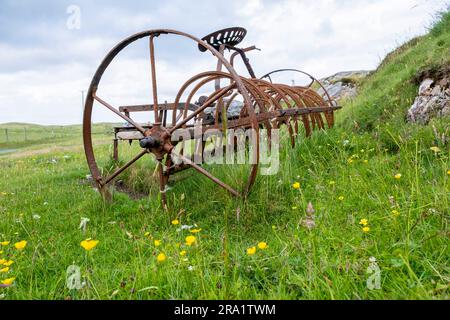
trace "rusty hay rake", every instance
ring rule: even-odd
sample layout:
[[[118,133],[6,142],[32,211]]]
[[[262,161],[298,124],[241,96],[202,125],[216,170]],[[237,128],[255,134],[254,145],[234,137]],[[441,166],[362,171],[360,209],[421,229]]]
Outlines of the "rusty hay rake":
[[[217,31],[199,39],[186,33],[167,29],[150,30],[135,34],[125,39],[114,47],[106,56],[98,68],[91,82],[84,107],[83,126],[84,147],[88,165],[97,187],[106,198],[110,197],[109,188],[120,175],[138,160],[148,154],[155,156],[159,179],[159,187],[162,203],[166,205],[166,189],[170,176],[185,169],[192,168],[235,196],[246,197],[255,181],[260,162],[259,153],[255,152],[255,162],[248,164],[247,176],[234,180],[234,185],[225,182],[208,171],[203,165],[192,160],[193,154],[187,155],[183,146],[178,152],[176,148],[178,142],[172,138],[177,129],[186,129],[192,140],[199,139],[195,135],[194,126],[200,124],[202,133],[212,129],[222,132],[233,129],[253,129],[257,134],[262,127],[267,130],[266,142],[270,143],[272,130],[286,126],[292,147],[300,130],[299,126],[303,124],[305,135],[309,136],[314,131],[332,127],[334,122],[334,111],[340,108],[331,98],[320,82],[312,76],[302,71],[294,69],[284,69],[276,70],[258,78],[245,54],[258,48],[253,46],[245,48],[236,47],[248,33],[244,28],[234,27]],[[103,74],[110,64],[123,49],[139,39],[148,39],[152,100],[151,104],[114,107],[101,97],[97,93]],[[217,68],[213,71],[207,71],[194,75],[182,85],[172,103],[158,101],[157,67],[155,57],[155,39],[163,36],[175,36],[187,38],[197,45],[200,52],[210,52],[217,61]],[[94,102],[106,108],[127,122],[127,125],[114,127],[113,158],[119,161],[118,146],[120,141],[138,141],[142,150],[131,159],[105,175],[97,163],[94,151],[91,126]],[[311,82],[304,86],[289,85],[272,82],[273,74],[286,71],[295,72],[305,75]],[[153,114],[153,122],[144,125],[132,119],[131,114],[146,111]],[[241,58],[250,76],[242,76],[235,71],[234,62],[237,57]],[[258,151],[260,144],[260,135],[256,134],[253,146]],[[200,142],[195,152],[202,152],[206,147],[206,142]],[[225,49],[230,52],[229,58],[225,58]],[[207,90],[208,94],[198,97]],[[318,93],[320,87],[322,94]]]

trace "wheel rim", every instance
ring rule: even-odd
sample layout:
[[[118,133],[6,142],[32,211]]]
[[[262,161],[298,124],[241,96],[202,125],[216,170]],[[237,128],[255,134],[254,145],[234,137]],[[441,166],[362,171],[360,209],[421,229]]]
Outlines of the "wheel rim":
[[[251,120],[251,127],[255,130],[257,138],[256,143],[256,163],[252,165],[251,175],[247,184],[240,194],[245,196],[249,191],[255,180],[259,161],[259,127],[249,94],[243,82],[229,62],[216,50],[212,46],[189,34],[174,30],[168,29],[157,29],[141,32],[133,35],[125,39],[119,43],[108,53],[100,64],[95,73],[90,84],[88,91],[84,108],[83,121],[83,140],[86,159],[93,178],[98,187],[101,191],[113,180],[136,161],[146,154],[146,148],[134,158],[126,164],[122,171],[118,172],[114,177],[108,177],[106,181],[102,176],[98,167],[93,146],[91,121],[93,109],[94,100],[96,100],[121,117],[134,126],[139,131],[146,132],[138,123],[134,123],[131,119],[121,114],[105,101],[95,95],[103,75],[110,64],[118,54],[130,44],[140,39],[147,37],[152,38],[164,34],[171,34],[191,39],[199,45],[204,47],[216,57],[228,71],[230,76],[243,97],[245,106],[248,110],[248,113]],[[153,101],[155,106],[157,101],[154,94]],[[152,62],[152,68],[156,65],[153,57]],[[160,174],[160,181],[168,178],[163,178]],[[155,119],[157,123],[157,113],[155,112]],[[153,93],[156,93],[155,87],[153,87]],[[156,73],[152,72],[152,77]],[[152,84],[157,83],[152,80]],[[149,43],[153,44],[152,39]]]

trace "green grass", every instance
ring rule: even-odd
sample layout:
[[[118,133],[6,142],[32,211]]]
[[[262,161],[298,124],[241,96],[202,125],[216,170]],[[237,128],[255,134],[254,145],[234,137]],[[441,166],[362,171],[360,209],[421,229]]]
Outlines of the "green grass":
[[[43,148],[45,145],[50,146],[57,144],[64,144],[68,142],[78,142],[82,134],[82,129],[80,125],[62,126],[47,126],[31,124],[17,123],[8,123],[4,124],[0,124],[0,155],[3,154],[2,150],[6,152],[10,150],[15,151],[27,148]],[[99,123],[94,125],[92,130],[94,139],[100,137],[111,136],[112,130],[112,125]]]
[[[82,151],[66,150],[15,158],[3,157],[0,161],[0,241],[8,240],[12,243],[2,247],[1,258],[14,260],[8,273],[0,273],[0,279],[16,277],[14,286],[0,289],[2,299],[449,299],[449,216],[450,166],[448,142],[436,137],[435,131],[442,133],[448,126],[448,118],[435,121],[428,126],[408,125],[402,118],[417,89],[417,84],[408,81],[427,64],[442,63],[442,50],[433,45],[444,41],[444,50],[450,48],[448,14],[428,35],[394,55],[373,75],[365,81],[361,95],[339,112],[338,126],[325,132],[315,132],[310,140],[299,136],[296,148],[292,150],[285,141],[280,154],[280,172],[276,175],[259,177],[247,201],[232,198],[224,191],[193,171],[187,171],[178,176],[168,192],[169,211],[162,210],[157,192],[151,192],[149,196],[135,200],[123,193],[116,192],[112,204],[105,203],[85,178],[89,172]],[[155,185],[150,159],[140,159],[137,167],[122,178],[126,181],[137,181],[133,187],[138,191]],[[66,288],[66,270],[72,264],[79,265],[85,285],[80,291]],[[375,257],[381,272],[381,289],[369,290],[366,284],[371,257]],[[170,223],[177,217],[181,223],[201,228],[193,247],[184,244],[188,232]],[[97,146],[102,170],[111,170],[111,144]],[[304,227],[308,202],[313,204],[315,228]],[[87,237],[99,240],[98,246],[88,253],[79,244]],[[246,250],[262,241],[267,242],[268,248],[249,256]],[[131,154],[139,149],[124,143],[121,147],[122,154]],[[12,246],[19,240],[28,240],[27,247],[20,252]],[[82,216],[90,219],[84,233],[79,227]],[[364,233],[359,221],[366,218],[371,231]],[[161,263],[156,260],[158,253],[164,253],[168,259]],[[292,188],[293,182],[301,182],[299,191]],[[81,140],[69,137],[66,141],[79,144]],[[161,245],[156,247],[153,240],[162,240]],[[429,150],[438,145],[440,152]],[[180,257],[182,249],[188,253]]]

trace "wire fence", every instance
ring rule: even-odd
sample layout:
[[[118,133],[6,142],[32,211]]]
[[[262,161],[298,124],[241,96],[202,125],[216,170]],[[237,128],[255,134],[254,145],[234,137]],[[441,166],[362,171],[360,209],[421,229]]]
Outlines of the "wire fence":
[[[21,143],[40,141],[49,141],[47,142],[63,140],[70,138],[82,137],[82,126],[62,126],[40,127],[32,127],[28,126],[20,127],[16,126],[14,127],[0,128],[0,144]],[[96,125],[92,126],[92,135],[112,135],[113,129],[113,125],[105,125]]]

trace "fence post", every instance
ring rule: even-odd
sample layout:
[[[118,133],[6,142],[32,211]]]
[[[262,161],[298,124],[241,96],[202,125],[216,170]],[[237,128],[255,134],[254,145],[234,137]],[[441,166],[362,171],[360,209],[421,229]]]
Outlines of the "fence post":
[[[6,142],[9,142],[8,130],[6,127],[5,130]]]

